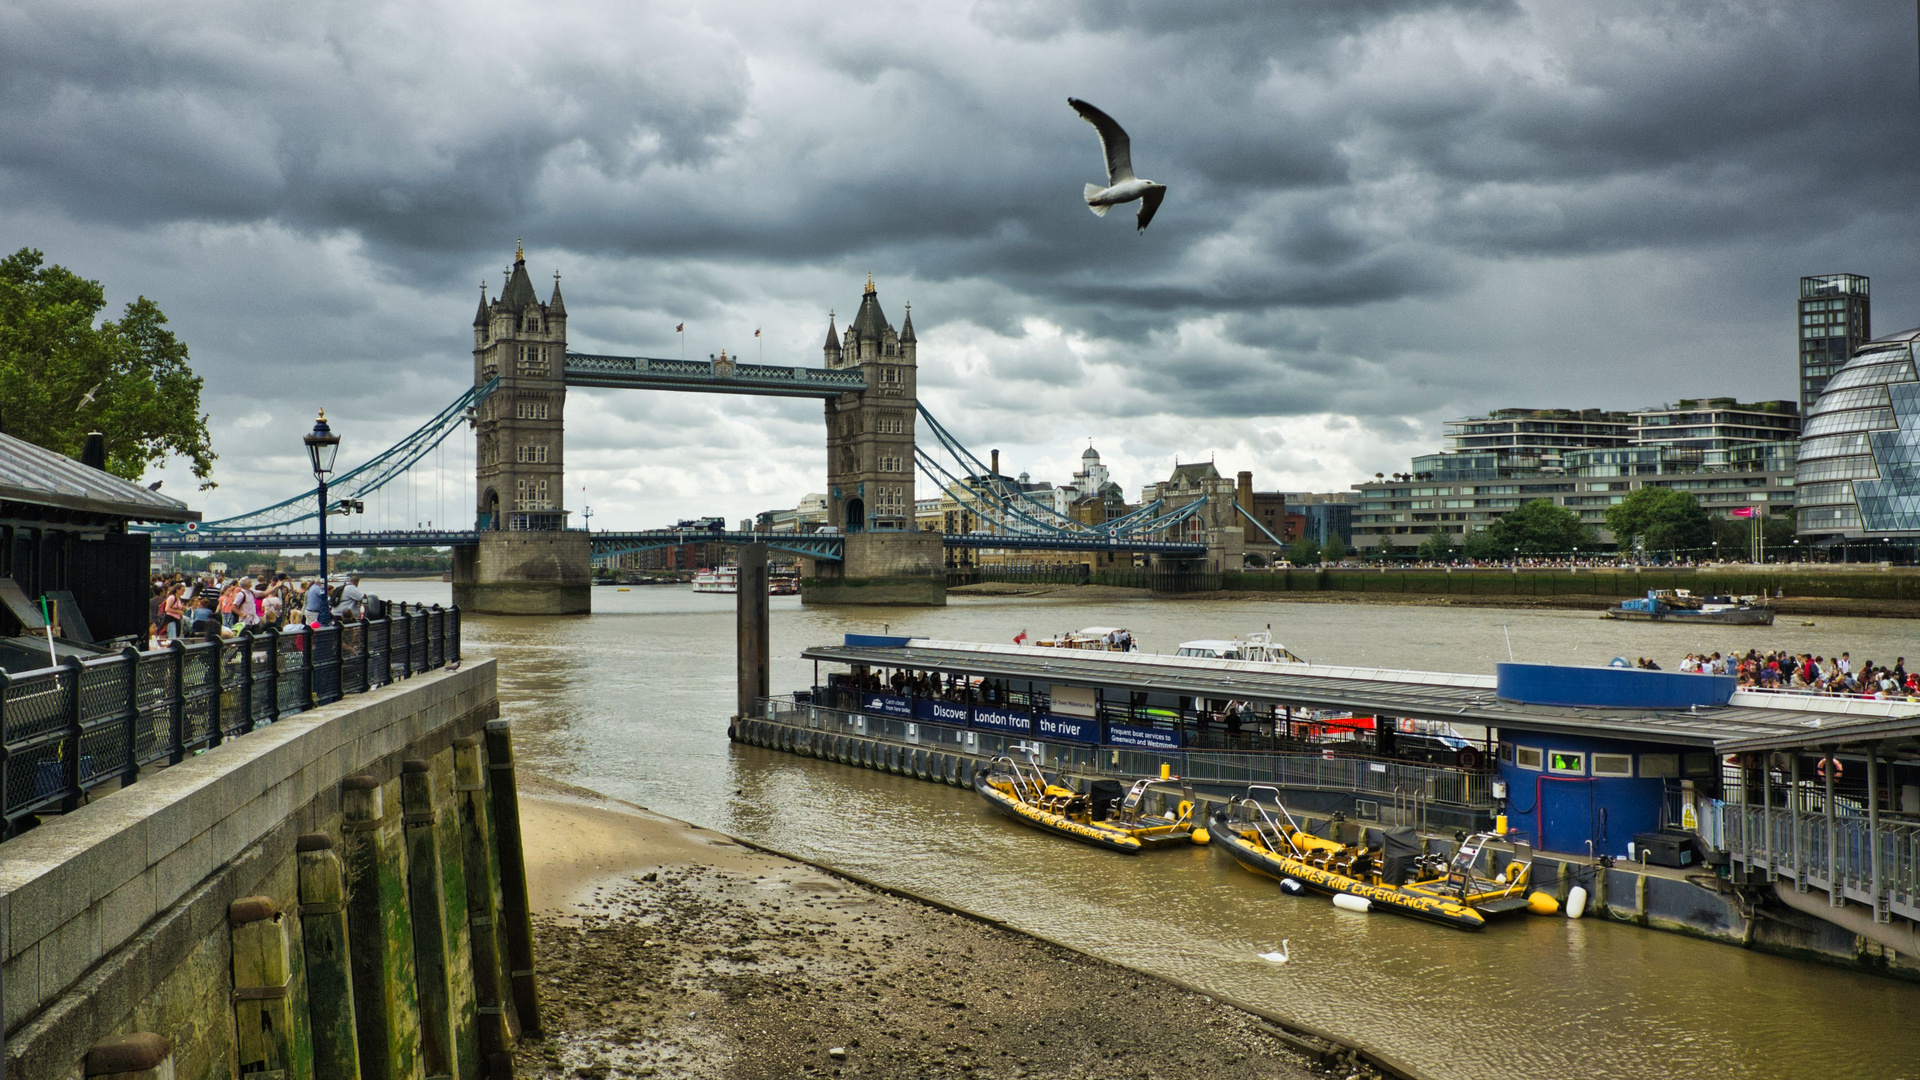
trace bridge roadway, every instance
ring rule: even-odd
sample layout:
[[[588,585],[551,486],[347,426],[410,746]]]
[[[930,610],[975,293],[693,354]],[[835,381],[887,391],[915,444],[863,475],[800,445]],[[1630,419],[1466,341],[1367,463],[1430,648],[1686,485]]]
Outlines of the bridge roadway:
[[[676,360],[642,357],[623,357],[568,352],[565,357],[564,376],[567,386],[630,389],[680,390],[772,396],[830,398],[863,391],[867,384],[860,368],[836,369],[777,366],[726,361]]]
[[[714,542],[737,545],[765,542],[770,549],[835,563],[843,558],[843,537],[836,534],[809,534],[713,531],[688,529],[641,530],[636,532],[591,532],[592,555],[596,558],[655,548]],[[1060,536],[964,534],[944,536],[944,546],[1000,550],[1041,550],[1156,554],[1179,558],[1202,558],[1205,545],[1196,543]],[[317,549],[320,539],[317,532],[274,532],[246,533],[201,530],[153,533],[153,551],[278,550]],[[473,530],[405,530],[373,532],[329,532],[326,540],[330,549],[446,547],[477,544],[479,535]]]

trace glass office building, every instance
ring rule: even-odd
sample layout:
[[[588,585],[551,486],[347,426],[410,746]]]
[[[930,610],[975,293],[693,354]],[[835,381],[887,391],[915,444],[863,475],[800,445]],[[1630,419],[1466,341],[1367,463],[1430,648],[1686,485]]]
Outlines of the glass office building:
[[[1920,328],[1877,339],[1859,347],[1850,361],[1833,373],[1805,419],[1796,468],[1797,531],[1803,536],[1845,542],[1894,540],[1920,538],[1920,372],[1916,371],[1914,348]]]
[[[1869,278],[1848,273],[1801,277],[1798,307],[1800,399],[1803,414],[1812,404],[1834,374],[1871,335]]]

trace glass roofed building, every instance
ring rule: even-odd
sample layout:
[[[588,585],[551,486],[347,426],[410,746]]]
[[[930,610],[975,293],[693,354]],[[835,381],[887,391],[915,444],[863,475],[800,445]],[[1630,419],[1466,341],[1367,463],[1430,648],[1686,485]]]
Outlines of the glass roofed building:
[[[1896,544],[1908,553],[1920,536],[1920,373],[1916,372],[1914,349],[1920,329],[1912,329],[1866,342],[1830,379],[1805,419],[1796,470],[1797,531],[1804,537],[1835,541],[1858,551],[1860,541]]]

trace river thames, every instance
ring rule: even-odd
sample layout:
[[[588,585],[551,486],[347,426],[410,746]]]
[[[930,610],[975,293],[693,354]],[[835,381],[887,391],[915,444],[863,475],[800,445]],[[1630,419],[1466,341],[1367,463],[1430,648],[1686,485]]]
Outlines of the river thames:
[[[1391,1052],[1441,1079],[1528,1075],[1642,1078],[1920,1077],[1920,986],[1595,919],[1521,918],[1471,935],[1391,916],[1345,914],[1320,901],[1290,899],[1207,848],[1176,849],[1129,859],[1044,836],[991,814],[971,791],[730,743],[724,734],[733,699],[733,596],[693,594],[685,585],[594,589],[592,617],[465,619],[465,652],[499,657],[501,714],[513,721],[522,760],[552,777],[983,913],[1103,956],[1206,986]],[[1183,639],[1230,636],[1273,625],[1275,638],[1313,662],[1489,673],[1509,653],[1522,660],[1600,664],[1615,656],[1651,656],[1670,670],[1685,652],[1779,647],[1890,663],[1920,643],[1911,621],[1823,618],[1814,626],[1698,628],[1612,623],[1585,612],[1189,600],[1075,601],[956,598],[946,609],[806,608],[788,598],[773,598],[773,691],[805,689],[814,672],[799,650],[854,632],[892,632],[994,642],[1096,625],[1129,627],[1147,651],[1170,651]],[[449,585],[378,581],[373,591],[392,599],[448,603]],[[1254,955],[1290,939],[1293,962],[1277,967]]]

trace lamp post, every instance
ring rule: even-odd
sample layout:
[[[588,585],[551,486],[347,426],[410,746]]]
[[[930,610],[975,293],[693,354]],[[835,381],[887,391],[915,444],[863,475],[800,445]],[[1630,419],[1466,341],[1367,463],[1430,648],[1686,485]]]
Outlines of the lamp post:
[[[303,440],[308,451],[312,469],[318,485],[319,509],[318,527],[320,580],[323,595],[327,588],[328,573],[326,535],[328,511],[327,478],[333,470],[340,440],[330,430],[322,408],[313,429]],[[331,621],[329,607],[323,602],[319,618],[323,624]]]

